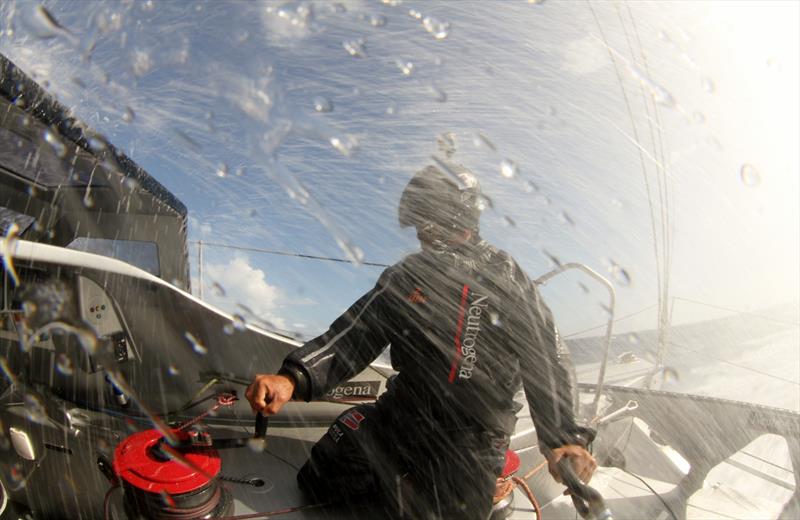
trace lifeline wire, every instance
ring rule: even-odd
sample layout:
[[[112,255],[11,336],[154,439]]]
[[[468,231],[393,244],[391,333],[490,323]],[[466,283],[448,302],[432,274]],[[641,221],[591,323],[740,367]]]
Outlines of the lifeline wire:
[[[634,477],[640,481],[659,499],[670,514],[674,520],[678,520],[677,516],[662,496],[657,492],[641,477],[624,469],[625,468],[618,468],[627,474]]]

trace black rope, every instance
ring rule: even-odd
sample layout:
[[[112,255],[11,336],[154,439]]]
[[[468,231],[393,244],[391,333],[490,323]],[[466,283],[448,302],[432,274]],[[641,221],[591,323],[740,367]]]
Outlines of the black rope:
[[[644,484],[662,503],[667,510],[671,515],[674,520],[678,520],[678,517],[670,507],[664,498],[649,485],[644,479],[637,475],[628,471],[623,468],[618,468],[627,474],[634,477]]]
[[[202,241],[202,246],[218,247],[269,254],[302,258],[307,259],[329,261],[335,262],[377,267],[390,267],[386,264],[373,262],[357,262],[353,260],[340,258],[312,255],[300,253],[264,249],[260,248],[239,246],[228,244],[209,242]],[[199,245],[201,241],[191,241],[190,243]]]

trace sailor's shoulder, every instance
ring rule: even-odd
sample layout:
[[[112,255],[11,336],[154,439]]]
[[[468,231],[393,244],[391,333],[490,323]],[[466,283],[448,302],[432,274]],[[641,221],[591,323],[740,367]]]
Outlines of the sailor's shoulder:
[[[495,273],[500,275],[506,280],[513,283],[518,289],[526,290],[530,287],[531,283],[530,279],[514,257],[506,251],[487,244],[483,255],[486,263]]]
[[[418,261],[410,257],[416,256],[416,253],[405,257],[394,264],[384,269],[379,278],[378,284],[382,285],[386,285],[390,283],[400,283],[407,278],[414,268],[414,264],[418,263]]]

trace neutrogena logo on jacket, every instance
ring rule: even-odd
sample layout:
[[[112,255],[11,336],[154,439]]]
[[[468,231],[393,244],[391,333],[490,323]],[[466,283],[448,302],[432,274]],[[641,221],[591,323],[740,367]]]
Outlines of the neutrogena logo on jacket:
[[[480,295],[473,292],[473,299],[470,303],[466,318],[466,326],[461,343],[461,348],[462,362],[459,371],[459,379],[470,379],[477,360],[477,347],[479,336],[481,332],[481,318],[483,313],[488,309],[489,303],[487,295]]]

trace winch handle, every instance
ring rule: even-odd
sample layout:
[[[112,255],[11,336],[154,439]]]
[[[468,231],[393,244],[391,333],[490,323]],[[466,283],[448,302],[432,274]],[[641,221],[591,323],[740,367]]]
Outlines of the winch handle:
[[[257,412],[255,422],[255,429],[254,438],[259,439],[264,439],[266,436],[269,420],[267,416],[263,416],[261,412]]]
[[[611,512],[607,507],[601,494],[595,489],[581,482],[575,473],[569,460],[566,456],[558,461],[557,466],[562,479],[564,483],[570,491],[572,500],[576,509],[584,519],[607,520],[614,520]]]

